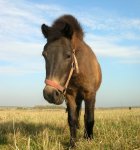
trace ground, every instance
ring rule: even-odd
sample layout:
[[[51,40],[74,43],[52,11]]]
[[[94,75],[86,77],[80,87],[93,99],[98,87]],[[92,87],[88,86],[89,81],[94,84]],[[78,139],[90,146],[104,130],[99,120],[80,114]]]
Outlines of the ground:
[[[69,149],[69,129],[67,121],[67,114],[64,109],[15,109],[0,109],[0,149],[3,150],[46,150],[65,150]],[[83,117],[84,111],[82,111],[80,119],[81,126],[78,132],[76,145],[75,150],[135,150],[140,150],[140,108],[132,108],[130,111],[128,107],[124,109],[95,109],[95,119],[94,136],[93,140],[88,141],[83,138],[84,124]]]

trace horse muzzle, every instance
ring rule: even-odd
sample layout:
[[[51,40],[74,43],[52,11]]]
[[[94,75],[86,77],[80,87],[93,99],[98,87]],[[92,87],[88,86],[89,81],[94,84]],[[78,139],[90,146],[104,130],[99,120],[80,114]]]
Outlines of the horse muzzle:
[[[62,93],[56,89],[48,86],[46,86],[43,91],[43,95],[45,100],[46,100],[50,103],[52,103],[58,105],[62,104],[64,100],[64,96],[63,93]]]

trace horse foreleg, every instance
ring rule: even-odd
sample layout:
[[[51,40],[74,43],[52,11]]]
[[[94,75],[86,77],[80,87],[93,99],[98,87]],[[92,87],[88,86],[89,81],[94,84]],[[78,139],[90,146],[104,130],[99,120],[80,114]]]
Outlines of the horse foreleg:
[[[85,116],[84,114],[85,128],[84,137],[87,138],[92,139],[93,137],[93,133],[94,119],[94,112],[95,100],[95,96],[94,98],[86,100],[85,101]]]
[[[70,145],[71,147],[75,146],[76,135],[77,125],[77,118],[76,105],[75,101],[73,99],[69,99],[67,103],[68,115],[68,121],[70,129]]]
[[[81,99],[77,99],[76,103],[77,105],[76,111],[77,113],[77,129],[81,128],[80,127],[80,120],[81,108],[82,100]]]

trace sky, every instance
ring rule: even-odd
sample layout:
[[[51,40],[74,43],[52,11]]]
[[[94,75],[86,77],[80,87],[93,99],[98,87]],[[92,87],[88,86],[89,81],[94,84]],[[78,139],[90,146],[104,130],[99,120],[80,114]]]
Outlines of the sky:
[[[42,54],[43,48],[46,41],[43,36],[40,27],[44,23],[50,26],[55,19],[64,14],[70,14],[76,17],[80,22],[85,34],[84,40],[88,43],[95,53],[101,66],[103,78],[101,86],[97,93],[96,102],[96,107],[107,107],[140,106],[140,8],[139,10],[140,0],[119,0],[115,1],[111,0],[90,0],[86,1],[76,0],[60,0],[62,1],[54,0],[12,0],[0,0],[0,106],[24,106],[47,105],[49,104],[44,100],[42,92],[45,85],[44,83],[45,77],[45,63]]]

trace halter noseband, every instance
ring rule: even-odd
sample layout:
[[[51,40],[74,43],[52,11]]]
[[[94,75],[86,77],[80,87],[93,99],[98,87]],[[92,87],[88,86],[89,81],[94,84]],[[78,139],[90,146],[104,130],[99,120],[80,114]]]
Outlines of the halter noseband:
[[[72,62],[71,67],[68,78],[64,86],[62,86],[59,84],[51,80],[47,79],[45,80],[45,84],[55,88],[64,94],[65,94],[67,88],[72,75],[74,70],[76,70],[76,73],[79,73],[79,69],[77,59],[75,55],[75,49],[73,49],[72,57],[73,55],[72,60]]]

